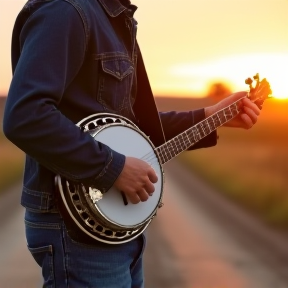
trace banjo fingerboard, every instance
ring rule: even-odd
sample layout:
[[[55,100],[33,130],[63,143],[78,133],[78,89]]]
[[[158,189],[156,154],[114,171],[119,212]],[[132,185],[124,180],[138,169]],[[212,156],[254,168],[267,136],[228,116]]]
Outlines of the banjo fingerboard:
[[[166,163],[187,149],[192,146],[222,125],[229,121],[240,113],[239,103],[243,99],[240,99],[231,105],[227,107],[208,117],[194,126],[186,130],[180,134],[166,142],[166,143],[160,146],[155,149],[156,153],[158,153],[162,165]]]

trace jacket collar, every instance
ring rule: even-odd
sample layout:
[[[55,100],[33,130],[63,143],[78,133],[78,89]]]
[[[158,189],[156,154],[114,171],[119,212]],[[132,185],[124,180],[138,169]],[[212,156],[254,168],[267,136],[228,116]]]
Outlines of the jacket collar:
[[[127,9],[126,7],[121,4],[119,0],[98,0],[103,7],[106,12],[112,17],[116,17],[120,15],[123,11]]]

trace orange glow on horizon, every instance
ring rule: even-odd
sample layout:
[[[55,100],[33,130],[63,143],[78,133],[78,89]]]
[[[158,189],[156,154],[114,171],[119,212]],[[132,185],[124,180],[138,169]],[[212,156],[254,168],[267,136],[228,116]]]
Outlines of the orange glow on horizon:
[[[281,99],[288,98],[288,87],[287,83],[288,69],[288,54],[271,54],[258,54],[236,55],[204,62],[179,64],[171,67],[169,73],[171,78],[171,82],[174,77],[174,87],[178,87],[178,93],[184,95],[193,94],[205,96],[209,87],[212,83],[221,82],[231,88],[232,91],[247,90],[248,88],[245,83],[245,79],[252,76],[258,72],[260,75],[260,79],[265,78],[269,81],[273,93],[273,97]],[[156,85],[156,89],[161,89],[168,91],[171,84],[168,79],[166,85],[161,87]]]
[[[243,1],[211,0],[200,1],[180,0],[180,2],[160,0],[153,2],[153,10],[150,2],[145,0],[131,0],[132,3],[138,6],[135,16],[138,23],[137,37],[141,48],[153,92],[156,96],[187,97],[205,97],[210,86],[214,83],[219,82],[228,86],[231,91],[248,90],[245,79],[259,72],[260,78],[265,77],[270,82],[274,97],[278,99],[288,99],[288,88],[286,84],[288,77],[288,42],[287,33],[288,21],[287,14],[288,0],[280,0],[276,3],[272,0],[249,0],[249,10]],[[5,28],[0,31],[0,38],[2,42],[0,74],[0,96],[6,96],[12,75],[11,71],[10,50],[12,28],[16,17],[26,0],[2,0],[5,8],[0,11],[0,26]],[[164,9],[166,13],[158,13]]]

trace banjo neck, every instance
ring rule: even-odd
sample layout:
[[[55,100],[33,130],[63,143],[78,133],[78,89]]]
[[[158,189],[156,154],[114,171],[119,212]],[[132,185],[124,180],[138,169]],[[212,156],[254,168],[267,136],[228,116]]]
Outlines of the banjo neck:
[[[80,233],[92,239],[109,244],[119,244],[131,241],[140,235],[147,227],[155,216],[158,210],[162,205],[164,174],[162,165],[170,160],[239,114],[241,110],[241,98],[229,106],[219,111],[181,133],[162,145],[156,148],[146,135],[131,121],[123,116],[107,113],[101,113],[90,115],[76,124],[84,132],[89,132],[95,140],[103,143],[122,154],[137,157],[149,163],[154,170],[159,180],[155,185],[154,197],[149,197],[149,201],[142,202],[137,205],[130,205],[121,192],[114,185],[104,195],[95,187],[90,187],[81,183],[70,181],[57,175],[55,179],[59,192],[59,208],[68,227],[68,232],[72,238]],[[264,101],[271,92],[269,84],[265,78],[260,82],[258,73],[253,77],[257,82],[255,89],[252,85],[253,80],[249,78],[244,82],[250,85],[250,91],[247,96],[252,101],[259,100]],[[129,145],[132,138],[134,145]]]
[[[171,139],[162,145],[156,148],[155,151],[159,157],[160,163],[165,164],[166,163],[196,143],[221,126],[235,117],[240,113],[241,109],[240,103],[243,98],[239,99],[230,105],[222,109],[193,126]],[[264,102],[269,96],[272,93],[269,82],[265,78],[260,81],[258,72],[253,78],[254,79],[248,78],[244,81],[249,86],[250,90],[247,95],[250,100],[258,105]],[[252,85],[255,79],[256,85]]]
[[[166,163],[174,158],[182,152],[186,150],[195,144],[222,125],[229,121],[235,117],[240,113],[240,109],[239,104],[242,99],[239,99],[232,104],[225,108],[206,118],[200,122],[179,134],[162,145],[156,148],[155,151],[158,155],[160,161],[162,165]]]

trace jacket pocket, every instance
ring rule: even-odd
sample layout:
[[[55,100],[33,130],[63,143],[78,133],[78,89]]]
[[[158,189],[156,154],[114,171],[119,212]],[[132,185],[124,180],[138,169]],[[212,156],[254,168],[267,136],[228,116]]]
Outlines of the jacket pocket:
[[[120,112],[130,108],[130,97],[133,78],[134,67],[132,63],[128,57],[116,57],[112,58],[107,58],[101,59],[101,68],[102,70],[99,74],[99,78],[97,100],[103,105],[104,109],[113,112]]]

